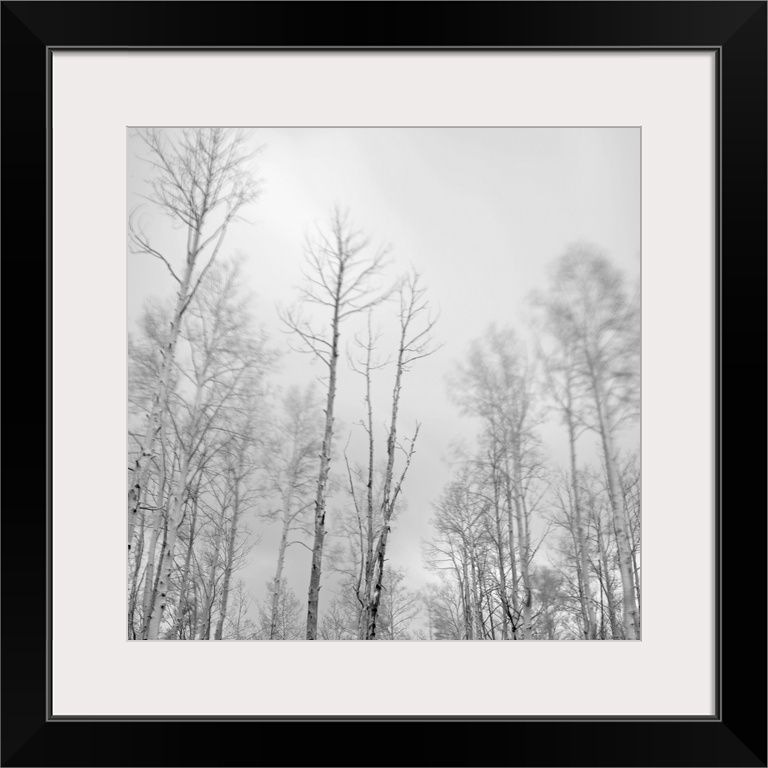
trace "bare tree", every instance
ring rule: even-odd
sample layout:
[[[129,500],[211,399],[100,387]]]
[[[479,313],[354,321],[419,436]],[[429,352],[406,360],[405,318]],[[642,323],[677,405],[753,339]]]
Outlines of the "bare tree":
[[[480,417],[504,480],[503,496],[507,511],[508,550],[511,563],[511,597],[508,608],[517,613],[520,604],[523,616],[522,637],[529,640],[532,631],[530,565],[533,555],[530,527],[531,503],[528,492],[531,479],[536,476],[539,461],[535,428],[540,420],[535,408],[533,372],[521,343],[512,329],[501,329],[491,326],[483,337],[472,343],[466,364],[459,365],[451,384],[452,394],[464,412]],[[523,584],[523,596],[518,595],[518,566]],[[516,543],[513,520],[517,527]],[[519,558],[514,554],[518,548]]]
[[[139,439],[136,457],[130,470],[128,497],[128,551],[130,555],[137,515],[147,483],[156,443],[163,424],[178,340],[183,318],[207,272],[218,256],[231,223],[237,219],[242,209],[257,198],[258,189],[247,167],[249,156],[245,149],[242,132],[219,128],[184,129],[179,135],[172,135],[161,129],[138,130],[148,152],[147,160],[152,170],[148,201],[176,227],[181,227],[186,233],[186,245],[182,254],[172,255],[163,251],[147,233],[139,210],[134,210],[129,221],[129,243],[132,253],[152,255],[163,263],[178,286],[175,304],[154,387],[145,430]]]
[[[328,331],[320,330],[295,307],[282,314],[282,318],[289,331],[299,338],[302,349],[315,355],[328,369],[328,378],[324,429],[315,499],[314,538],[308,598],[307,625],[307,640],[317,639],[318,611],[325,527],[327,487],[330,471],[341,325],[348,317],[365,311],[385,299],[389,292],[383,290],[376,284],[385,262],[387,248],[379,248],[370,258],[364,255],[370,241],[350,225],[348,216],[336,208],[331,216],[329,234],[319,229],[314,239],[308,239],[306,246],[307,268],[304,287],[300,291],[301,302],[322,307],[331,316]]]
[[[605,615],[607,611],[611,639],[623,639],[625,635],[621,626],[621,597],[615,596],[617,581],[620,587],[620,577],[615,579],[618,554],[615,539],[611,534],[612,528],[609,522],[612,517],[609,501],[606,497],[606,492],[595,475],[584,475],[583,484],[583,496],[588,517],[594,529],[598,555],[592,565],[599,578],[602,636],[607,637]]]
[[[489,507],[489,503],[482,493],[478,493],[478,478],[473,465],[469,464],[462,467],[444,491],[440,499],[435,505],[435,516],[431,522],[437,534],[428,545],[425,551],[427,567],[438,572],[442,572],[454,579],[461,597],[461,609],[463,624],[462,639],[485,639],[488,635],[486,629],[492,608],[488,603],[483,587],[483,576],[488,567],[487,551],[492,545],[486,523]],[[517,617],[512,616],[514,629]]]
[[[237,421],[235,415],[243,412],[243,404],[253,397],[274,357],[266,347],[264,334],[255,329],[249,309],[249,296],[241,291],[239,263],[224,264],[208,272],[185,320],[184,338],[188,355],[177,367],[186,382],[175,395],[176,411],[169,409],[169,424],[173,426],[178,444],[179,459],[165,507],[165,533],[162,551],[162,560],[149,630],[149,639],[158,639],[163,615],[174,601],[172,574],[177,543],[189,503],[194,477],[203,471],[213,454],[230,449],[232,441],[232,424]],[[210,563],[209,582],[213,579],[218,568],[218,560]],[[216,513],[224,525],[223,508],[216,506]],[[191,559],[184,564],[192,565]]]
[[[625,288],[622,276],[601,253],[589,246],[573,246],[555,265],[550,293],[543,301],[547,314],[547,329],[564,347],[573,350],[572,364],[591,403],[591,408],[584,418],[600,435],[618,549],[623,590],[623,618],[626,639],[640,639],[640,617],[636,601],[630,541],[627,530],[627,519],[619,472],[619,457],[616,443],[617,431],[622,423],[637,417],[639,401],[639,305],[636,296],[630,296]]]
[[[578,543],[578,564],[583,604],[586,620],[586,638],[590,640],[596,639],[597,627],[592,595],[588,547],[587,547],[577,464],[576,441],[583,427],[579,419],[579,396],[578,373],[574,366],[576,353],[571,342],[571,336],[561,336],[555,338],[554,348],[547,354],[539,344],[540,356],[543,364],[545,385],[548,393],[560,413],[567,430],[570,462],[571,503],[574,514],[574,521]]]
[[[569,605],[569,613],[578,615],[579,637],[590,639],[597,639],[596,603],[592,589],[592,575],[598,575],[598,570],[592,568],[593,554],[589,543],[590,525],[585,513],[585,500],[590,491],[586,484],[590,481],[586,473],[580,473],[575,480],[569,472],[562,470],[556,474],[550,490],[548,519],[552,527],[563,531],[555,551],[560,557],[558,568],[560,572],[563,601],[577,603],[579,612],[575,613]]]
[[[633,574],[638,610],[642,614],[641,601],[640,566],[639,562],[640,550],[640,528],[641,520],[640,473],[639,456],[635,453],[628,457],[620,469],[620,476],[626,516],[628,538],[629,540]]]
[[[159,432],[159,450],[152,459],[142,503],[137,512],[139,529],[135,539],[129,600],[129,639],[145,638],[148,630],[147,621],[156,586],[156,560],[158,540],[165,530],[164,521],[165,501],[175,458],[174,445],[169,447],[164,426]],[[167,338],[166,307],[155,303],[148,303],[140,320],[139,338],[129,337],[128,344],[129,374],[129,424],[137,419],[142,419],[154,395],[155,384],[162,362],[162,354]],[[135,445],[136,436],[129,428],[129,438]],[[171,381],[168,388],[175,389],[175,381]]]
[[[398,441],[398,417],[404,376],[416,361],[433,354],[438,348],[431,334],[438,318],[431,316],[419,275],[414,272],[402,281],[399,290],[399,329],[394,380],[386,443],[386,461],[379,490],[378,509],[374,510],[374,428],[371,389],[372,371],[383,366],[372,361],[376,340],[371,328],[371,319],[369,314],[367,342],[359,344],[365,349],[363,359],[356,369],[365,377],[367,420],[362,423],[368,437],[368,462],[364,514],[357,500],[351,471],[347,465],[352,493],[360,531],[360,567],[356,592],[360,607],[359,635],[361,639],[375,640],[377,615],[381,601],[387,544],[393,517],[414,452],[419,430],[418,423],[406,449]],[[398,450],[404,457],[403,466],[396,476],[395,469]]]
[[[351,496],[354,506],[356,525],[347,533],[352,543],[357,533],[359,541],[358,551],[356,556],[353,542],[350,547],[354,567],[356,571],[355,586],[355,595],[359,604],[358,621],[358,639],[365,639],[367,635],[370,598],[373,591],[374,544],[380,532],[380,521],[381,505],[374,502],[374,487],[376,470],[375,457],[376,438],[375,440],[372,396],[371,392],[373,371],[384,367],[385,363],[374,362],[373,357],[380,334],[374,334],[372,327],[372,310],[369,310],[367,321],[367,338],[364,342],[356,336],[354,341],[363,352],[362,361],[356,362],[350,358],[350,367],[365,378],[365,391],[366,419],[360,422],[367,435],[368,461],[364,482],[365,488],[364,497],[359,500],[352,471],[345,450],[345,457]],[[354,474],[361,480],[364,470],[357,470]]]
[[[405,463],[396,482],[394,475],[396,453],[399,447],[397,440],[397,423],[403,377],[417,360],[422,359],[434,353],[438,347],[431,335],[438,317],[430,316],[428,304],[424,297],[425,289],[419,284],[420,276],[414,272],[403,283],[399,291],[400,305],[399,313],[400,333],[395,372],[390,423],[387,440],[387,459],[381,503],[382,526],[374,556],[374,569],[373,590],[367,611],[367,639],[375,639],[377,613],[381,598],[386,549],[392,516],[414,453],[420,426],[418,423],[407,449],[401,448],[405,456]]]

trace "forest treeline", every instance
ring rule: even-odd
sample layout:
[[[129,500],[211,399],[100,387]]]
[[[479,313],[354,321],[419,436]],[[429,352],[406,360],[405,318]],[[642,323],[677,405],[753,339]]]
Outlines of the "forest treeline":
[[[476,436],[450,448],[450,479],[431,506],[431,537],[423,542],[423,562],[433,579],[416,590],[387,554],[399,517],[409,515],[408,488],[418,474],[421,423],[403,424],[402,409],[424,360],[440,350],[439,318],[420,273],[399,271],[388,246],[374,244],[339,206],[305,238],[303,278],[291,305],[279,310],[282,334],[272,338],[263,328],[243,257],[228,253],[228,234],[258,202],[262,190],[249,140],[237,129],[138,130],[146,172],[146,201],[129,215],[129,252],[162,261],[173,298],[147,302],[137,327],[129,336],[127,541],[128,555],[127,633],[129,639],[214,640],[405,640],[640,639],[640,456],[625,449],[623,436],[639,419],[640,293],[593,245],[573,244],[551,265],[549,285],[529,299],[527,326],[493,325],[481,332],[455,364],[447,387],[456,412],[470,418]],[[310,356],[318,373],[314,380],[278,387],[281,361],[290,350]],[[364,395],[353,424],[357,450],[339,433],[338,404],[350,399],[343,386],[352,379]],[[271,580],[257,595],[243,576],[253,559],[270,565]],[[288,560],[300,548],[308,565],[303,583],[287,582]],[[253,528],[267,524],[276,532],[276,546],[265,548]],[[553,453],[545,437],[556,429],[566,450]],[[386,403],[373,392],[388,391]]]

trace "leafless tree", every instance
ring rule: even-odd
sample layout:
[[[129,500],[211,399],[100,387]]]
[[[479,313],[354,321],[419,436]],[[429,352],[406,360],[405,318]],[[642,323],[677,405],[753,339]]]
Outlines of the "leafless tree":
[[[184,345],[184,355],[176,357],[176,374],[180,380],[167,411],[168,430],[172,430],[177,459],[167,481],[169,489],[162,503],[163,537],[154,600],[150,600],[148,639],[158,639],[164,612],[169,617],[184,607],[175,605],[175,596],[184,599],[188,573],[199,569],[194,559],[193,538],[200,533],[201,516],[197,516],[200,503],[215,510],[209,517],[212,526],[232,524],[231,516],[214,500],[200,497],[201,484],[213,457],[217,457],[221,471],[234,482],[237,475],[241,483],[246,469],[230,472],[223,457],[238,443],[245,451],[252,437],[237,433],[253,431],[253,426],[240,423],[247,404],[257,398],[261,381],[271,366],[273,355],[267,348],[263,333],[254,327],[249,308],[250,299],[241,289],[238,262],[213,267],[206,275],[187,313],[180,338]],[[186,529],[187,549],[179,587],[172,582],[177,544]],[[209,584],[217,572],[225,574],[216,559],[209,567]],[[230,542],[237,529],[237,520],[218,543]],[[220,495],[219,502],[229,505],[232,500],[231,487]],[[205,606],[205,599],[195,605]]]
[[[580,433],[584,431],[584,426],[580,419],[580,399],[579,374],[575,367],[575,352],[570,335],[561,335],[554,339],[550,349],[546,353],[539,342],[539,355],[544,373],[544,382],[546,391],[567,428],[570,465],[570,490],[569,497],[577,541],[580,592],[586,621],[585,637],[593,641],[597,636],[597,625],[593,602],[588,548],[586,538],[577,459],[576,442]]]
[[[506,610],[522,610],[523,622],[521,633],[524,639],[530,638],[532,627],[530,570],[533,548],[530,529],[531,499],[529,491],[530,481],[536,475],[539,462],[535,429],[541,420],[535,409],[535,392],[533,371],[521,343],[512,328],[501,329],[491,326],[483,337],[472,344],[466,363],[460,364],[451,383],[453,396],[464,412],[480,417],[494,461],[504,480],[503,497],[507,512],[508,551],[511,565],[511,598]],[[518,567],[523,581],[523,596],[518,595]],[[517,538],[515,533],[513,521],[517,524]]]
[[[376,622],[382,594],[387,544],[393,517],[414,453],[419,430],[418,423],[406,447],[398,443],[398,419],[404,375],[410,371],[415,362],[434,353],[438,348],[432,334],[438,317],[431,315],[418,273],[413,273],[402,281],[398,291],[399,303],[398,319],[399,325],[394,381],[388,424],[384,469],[377,502],[378,509],[374,509],[374,429],[371,384],[372,371],[382,366],[374,363],[372,357],[376,341],[373,334],[369,315],[367,342],[363,343],[364,355],[357,369],[364,377],[366,384],[366,421],[362,422],[368,438],[368,464],[364,513],[357,501],[350,470],[349,476],[360,532],[360,568],[356,593],[360,604],[359,635],[361,639],[376,639]],[[395,472],[398,451],[404,456],[401,470]]]
[[[230,226],[258,195],[258,188],[248,168],[249,155],[246,151],[242,132],[219,128],[184,129],[180,134],[172,134],[162,129],[147,128],[137,131],[147,150],[147,161],[151,169],[147,199],[155,211],[169,218],[173,227],[182,228],[186,235],[186,244],[179,254],[168,253],[154,244],[141,209],[134,210],[129,221],[129,246],[132,253],[150,255],[163,263],[178,287],[169,329],[166,335],[143,433],[139,438],[134,460],[130,470],[128,497],[128,551],[130,556],[137,516],[148,479],[157,440],[164,422],[177,344],[184,316],[207,273],[219,254]]]
[[[330,473],[341,325],[348,317],[366,311],[385,299],[391,291],[382,290],[379,282],[388,250],[382,246],[368,257],[369,240],[351,225],[347,214],[336,208],[332,214],[328,233],[318,228],[315,237],[306,239],[307,270],[304,275],[305,283],[300,292],[300,305],[281,314],[287,329],[299,339],[301,349],[311,353],[326,367],[328,374],[324,429],[315,499],[314,534],[310,580],[308,593],[307,640],[317,639],[318,611],[325,529],[327,487]],[[301,305],[317,305],[331,316],[328,330],[323,330],[302,314]]]
[[[621,424],[637,417],[639,409],[639,336],[640,330],[638,297],[628,294],[622,276],[601,253],[591,246],[578,245],[570,248],[554,267],[549,294],[541,301],[547,313],[547,329],[565,349],[572,350],[572,366],[591,402],[591,409],[583,415],[585,420],[600,436],[619,555],[623,594],[623,619],[626,639],[640,639],[640,618],[636,597],[624,496],[621,485],[616,435]]]
[[[492,609],[487,600],[489,594],[484,594],[483,577],[489,566],[488,551],[492,546],[486,523],[489,504],[483,493],[478,493],[478,478],[471,465],[463,465],[444,491],[438,502],[434,505],[435,515],[431,522],[437,534],[427,546],[425,556],[427,567],[439,573],[443,572],[456,582],[460,596],[463,627],[461,639],[485,639],[490,636],[487,630]]]

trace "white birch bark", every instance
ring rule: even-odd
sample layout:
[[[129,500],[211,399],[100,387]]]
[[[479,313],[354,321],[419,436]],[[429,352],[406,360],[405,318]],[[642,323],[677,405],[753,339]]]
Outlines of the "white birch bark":
[[[307,640],[317,640],[317,629],[319,614],[319,599],[325,531],[326,501],[328,477],[330,469],[337,370],[339,351],[339,334],[341,294],[344,276],[344,263],[339,266],[336,287],[334,309],[331,330],[332,339],[329,360],[329,380],[325,414],[326,418],[320,460],[320,464],[315,503],[314,536],[308,597],[307,628]]]
[[[142,253],[161,259],[179,286],[171,326],[145,431],[138,444],[138,454],[131,471],[128,494],[128,550],[130,554],[137,514],[147,483],[156,440],[164,421],[168,403],[168,389],[183,317],[205,274],[216,259],[230,225],[242,207],[255,199],[257,193],[255,185],[244,169],[245,157],[240,150],[242,136],[219,128],[193,130],[176,142],[165,143],[161,132],[150,130],[143,133],[156,174],[152,182],[153,193],[151,199],[161,210],[187,229],[187,246],[181,279],[177,275],[168,259],[154,247],[132,217],[129,228],[131,247],[134,253]],[[211,214],[223,207],[222,221],[214,225],[210,233],[206,230]],[[198,274],[194,276],[202,254],[210,247],[210,256]]]

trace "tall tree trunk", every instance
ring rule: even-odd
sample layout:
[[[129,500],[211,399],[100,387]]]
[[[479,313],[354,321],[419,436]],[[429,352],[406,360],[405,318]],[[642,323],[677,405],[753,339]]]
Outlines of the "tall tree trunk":
[[[637,616],[637,630],[639,638],[641,631],[641,594],[640,577],[636,554],[636,547],[631,527],[628,520],[627,525],[631,560],[633,583],[638,611]]]
[[[193,599],[191,615],[188,620],[189,626],[189,635],[190,639],[193,639],[196,633],[199,619],[198,614],[198,609],[200,605],[200,599],[198,593],[199,591],[197,579],[193,579],[192,583]]]
[[[600,624],[599,637],[602,641],[606,639],[605,612],[604,589],[602,571],[602,565],[600,561],[598,561],[598,565],[597,572],[600,591]]]
[[[152,588],[150,605],[145,617],[145,625],[143,631],[143,640],[159,639],[159,629],[162,616],[160,615],[161,609],[165,607],[165,596],[160,600],[160,586],[166,563],[170,561],[170,556],[167,549],[169,532],[167,515],[163,521],[163,537],[160,549],[157,571]]]
[[[578,537],[575,531],[575,523],[572,518],[569,518],[569,530],[571,534],[573,546],[575,568],[579,598],[581,609],[581,616],[583,624],[583,636],[588,639],[589,629],[590,624],[583,584],[582,571],[579,561],[579,546]]]
[[[596,623],[590,583],[589,561],[586,538],[583,523],[577,471],[575,441],[576,441],[571,399],[570,383],[569,381],[567,395],[568,401],[566,410],[569,444],[573,501],[578,541],[578,560],[583,588],[587,622],[587,639],[592,640],[596,639]]]
[[[375,446],[371,389],[371,362],[373,343],[373,339],[371,327],[371,314],[369,310],[368,319],[368,343],[366,352],[365,369],[367,417],[368,451],[368,473],[366,487],[366,514],[365,551],[361,565],[362,584],[358,587],[358,599],[361,603],[358,625],[358,639],[367,639],[371,620],[371,601],[374,590],[374,571],[375,567],[374,554],[374,507],[373,494],[374,472],[374,450]]]
[[[512,479],[509,467],[509,459],[506,453],[504,458],[505,466],[505,488],[509,545],[511,574],[512,580],[511,599],[514,619],[514,623],[511,628],[512,635],[512,639],[516,640],[518,633],[517,621],[520,614],[517,592],[518,582],[518,577],[516,560],[514,526],[513,521],[514,507],[512,497]]]
[[[156,582],[155,562],[157,554],[157,544],[159,537],[161,524],[163,520],[163,511],[165,507],[165,493],[167,480],[166,463],[166,451],[165,432],[161,429],[160,438],[162,449],[157,493],[153,513],[149,547],[147,551],[147,563],[145,573],[144,593],[142,599],[142,622],[140,631],[142,640],[147,640],[150,619],[155,596]]]
[[[474,552],[474,546],[471,547],[470,554],[470,566],[471,586],[472,608],[474,632],[474,638],[479,640],[484,639],[483,632],[483,626],[480,603],[478,585],[478,578],[476,566],[476,560]]]
[[[152,530],[148,549],[147,562],[145,574],[145,582],[143,599],[142,604],[142,639],[148,639],[148,634],[155,594],[156,582],[155,562],[157,553],[157,547],[161,525],[163,518],[161,508],[155,511]]]
[[[493,608],[490,596],[489,591],[486,587],[485,580],[485,571],[480,566],[478,561],[478,581],[479,603],[479,610],[484,639],[495,640],[495,636],[493,618]],[[487,609],[488,625],[488,629],[485,628],[485,623],[483,620],[483,603],[484,601]]]
[[[418,425],[399,481],[393,492],[391,492],[392,476],[392,466],[388,465],[386,476],[390,481],[385,480],[384,497],[382,504],[382,526],[376,548],[375,556],[376,568],[376,575],[373,594],[368,611],[368,622],[367,639],[375,639],[376,616],[380,604],[383,585],[383,577],[388,536],[391,531],[390,522],[402,482],[409,468],[419,429]],[[397,408],[393,407],[393,419],[388,446],[392,465],[394,461],[395,441],[391,438],[394,433],[394,425],[397,414]]]
[[[370,600],[365,614],[367,619],[366,640],[374,640],[376,637],[376,625],[377,615],[380,603],[383,586],[383,581],[385,554],[388,536],[390,529],[388,522],[383,523],[376,550],[376,559],[375,578],[373,584],[373,594]]]
[[[159,630],[163,615],[170,599],[171,574],[181,515],[181,510],[183,502],[182,497],[185,492],[189,467],[189,459],[185,452],[179,472],[179,476],[172,495],[168,513],[167,530],[167,535],[163,551],[163,561],[160,571],[157,591],[149,625],[148,640],[155,640],[159,638]]]
[[[624,503],[625,520],[631,556],[633,581],[635,589],[635,593],[638,609],[638,622],[637,627],[639,636],[641,631],[640,622],[640,618],[642,613],[641,600],[641,596],[640,577],[636,554],[637,547],[628,507],[626,500],[626,495],[622,487],[622,496]]]
[[[418,422],[415,430],[403,469],[396,484],[394,477],[394,470],[397,445],[397,423],[403,376],[406,369],[414,360],[431,355],[429,334],[434,322],[427,321],[425,329],[409,338],[409,329],[413,321],[425,308],[425,304],[419,304],[423,291],[417,288],[418,275],[406,281],[407,288],[401,288],[400,326],[401,330],[399,341],[392,398],[392,404],[387,443],[387,460],[382,491],[381,516],[381,529],[377,543],[376,560],[377,575],[369,610],[367,638],[375,639],[377,611],[381,600],[382,582],[388,536],[391,531],[390,523],[394,512],[396,502],[410,465],[419,431]]]
[[[128,640],[136,640],[135,615],[138,599],[138,594],[142,582],[139,578],[140,568],[144,550],[145,524],[145,514],[143,510],[140,513],[140,530],[137,538],[139,543],[135,552],[135,565],[131,582],[128,612]]]
[[[515,487],[514,498],[518,527],[518,538],[520,545],[520,563],[525,595],[523,606],[523,624],[522,633],[525,640],[531,639],[532,624],[531,613],[531,601],[532,595],[530,577],[530,556],[529,551],[530,545],[527,527],[527,514],[524,503],[524,494],[522,484],[522,459],[519,438],[513,438],[513,461],[514,483]]]
[[[370,599],[370,606],[368,610],[368,620],[367,639],[375,639],[376,623],[376,617],[381,598],[384,564],[388,535],[390,531],[390,521],[394,507],[395,500],[392,496],[392,489],[395,457],[397,442],[397,421],[403,371],[404,347],[405,340],[403,335],[399,346],[394,387],[392,397],[392,407],[387,445],[387,461],[382,492],[382,527],[377,545],[376,560],[376,575],[373,594]]]
[[[462,560],[462,568],[463,584],[462,595],[465,632],[466,639],[473,640],[473,617],[471,589],[467,564],[467,553],[466,548],[464,548]]]
[[[139,444],[139,452],[132,469],[128,495],[128,552],[130,553],[133,541],[133,532],[135,527],[137,514],[148,482],[150,467],[156,440],[163,426],[167,407],[170,379],[183,315],[187,305],[190,283],[194,266],[194,256],[189,252],[183,279],[178,293],[168,341],[162,356],[161,366],[145,433]],[[199,243],[200,234],[198,229],[192,239],[195,256]]]
[[[616,613],[610,579],[610,572],[606,547],[601,524],[596,520],[598,546],[604,574],[603,578],[610,623],[612,640],[620,637],[616,617]]]
[[[493,473],[494,509],[499,577],[499,584],[500,596],[502,604],[502,623],[501,630],[502,640],[508,640],[508,601],[503,546],[503,538],[501,522],[501,510],[499,500],[499,485],[500,479],[494,466]]]
[[[613,426],[608,410],[605,406],[601,380],[591,359],[587,358],[605,462],[609,494],[618,549],[623,598],[623,618],[626,639],[631,640],[639,639],[639,615],[635,598],[630,549],[626,528],[625,519],[624,499],[618,473],[618,460],[613,441]]]
[[[609,493],[613,515],[619,558],[619,564],[622,583],[623,603],[623,619],[625,630],[625,635],[628,640],[639,639],[639,616],[635,599],[634,586],[630,548],[625,523],[624,501],[619,482],[616,456],[614,448],[612,431],[605,414],[601,414],[601,407],[598,402],[598,409],[608,482]]]
[[[344,277],[344,263],[339,266],[335,295],[334,310],[332,324],[332,340],[329,361],[329,378],[328,393],[325,413],[326,417],[315,505],[315,520],[310,581],[308,593],[307,628],[307,640],[316,640],[319,611],[319,598],[325,530],[326,499],[327,485],[330,467],[337,371],[339,351],[340,302]]]

